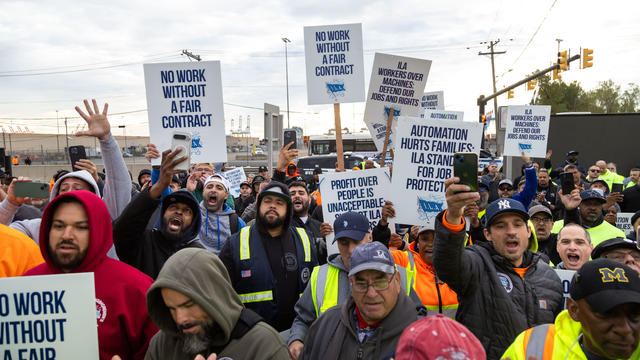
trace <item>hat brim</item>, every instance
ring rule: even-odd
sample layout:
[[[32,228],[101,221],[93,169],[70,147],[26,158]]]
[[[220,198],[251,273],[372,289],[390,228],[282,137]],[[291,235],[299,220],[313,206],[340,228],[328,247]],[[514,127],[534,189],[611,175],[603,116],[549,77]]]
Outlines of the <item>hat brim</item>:
[[[286,200],[288,202],[286,203],[291,203],[291,198],[288,196],[278,192],[274,192],[267,190],[262,190],[259,195],[259,199],[262,199],[264,196],[269,195],[273,195],[278,196]]]
[[[606,203],[606,199],[598,197],[588,197],[590,198],[581,199],[581,203],[583,201],[590,200],[594,199],[599,201],[599,202],[603,204]]]
[[[364,232],[356,230],[350,229],[346,230],[344,230],[337,233],[336,232],[333,242],[334,244],[338,239],[343,238],[347,238],[358,241],[362,241],[365,236],[368,232]]]
[[[616,306],[627,303],[635,303],[640,304],[640,293],[631,290],[621,289],[608,289],[589,295],[584,298],[592,309],[594,311],[600,313],[605,313],[607,312]]]
[[[374,262],[364,263],[351,269],[349,272],[348,276],[352,276],[360,272],[367,270],[374,270],[382,272],[388,274],[395,274],[395,267],[390,265]]]
[[[495,214],[487,223],[487,227],[494,223],[497,218],[505,214],[513,214],[520,215],[525,221],[529,221],[530,217],[528,213],[521,210],[515,209],[510,209],[506,210],[503,210]]]

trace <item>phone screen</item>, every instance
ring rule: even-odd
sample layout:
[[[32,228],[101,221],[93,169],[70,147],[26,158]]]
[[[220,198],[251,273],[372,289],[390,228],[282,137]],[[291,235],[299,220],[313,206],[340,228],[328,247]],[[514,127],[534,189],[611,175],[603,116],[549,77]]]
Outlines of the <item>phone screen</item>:
[[[286,145],[292,142],[294,143],[290,146],[290,149],[296,149],[297,147],[297,141],[296,131],[294,130],[285,130],[284,132],[283,141],[283,145]]]
[[[560,174],[560,178],[562,190],[563,194],[567,195],[573,191],[575,187],[573,176],[573,173],[572,173],[565,172]]]
[[[478,160],[477,154],[473,153],[455,153],[454,156],[453,167],[454,165],[454,175],[460,179],[460,184],[468,185],[471,192],[478,192],[477,178]]]
[[[611,192],[622,192],[623,184],[617,183],[613,183],[612,185]]]

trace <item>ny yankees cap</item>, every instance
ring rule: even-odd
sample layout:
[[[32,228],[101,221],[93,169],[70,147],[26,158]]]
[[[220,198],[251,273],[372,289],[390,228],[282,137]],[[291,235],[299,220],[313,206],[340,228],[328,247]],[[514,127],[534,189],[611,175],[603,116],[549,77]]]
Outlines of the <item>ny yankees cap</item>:
[[[577,300],[584,299],[596,313],[605,313],[618,305],[629,303],[636,303],[640,304],[640,278],[636,272],[626,265],[607,259],[601,258],[593,260],[587,262],[577,271],[572,280],[570,287],[570,294],[572,299]]]
[[[529,219],[529,215],[524,206],[520,201],[509,198],[502,198],[492,202],[486,209],[485,217],[486,219],[487,228],[497,216],[509,212],[514,213],[521,216],[525,221]]]
[[[391,274],[395,274],[395,263],[391,254],[387,247],[380,242],[374,241],[356,247],[351,256],[351,269],[348,275],[352,276],[360,272],[367,270],[376,270],[384,273]]]
[[[347,212],[338,216],[334,222],[333,226],[335,235],[333,242],[341,238],[347,238],[359,241],[363,239],[365,235],[369,232],[369,223],[366,217],[360,213],[352,212]]]

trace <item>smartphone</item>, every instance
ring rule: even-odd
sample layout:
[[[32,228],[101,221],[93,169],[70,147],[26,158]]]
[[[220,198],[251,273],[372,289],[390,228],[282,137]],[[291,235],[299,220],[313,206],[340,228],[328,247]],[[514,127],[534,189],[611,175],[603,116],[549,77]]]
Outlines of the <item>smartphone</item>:
[[[49,184],[42,182],[20,181],[14,184],[14,193],[16,197],[27,197],[39,199],[49,199]]]
[[[567,195],[571,193],[574,190],[575,186],[573,177],[573,173],[564,172],[559,175],[563,194]]]
[[[174,132],[172,136],[172,143],[171,148],[173,152],[177,147],[182,147],[182,151],[178,153],[177,157],[187,156],[187,159],[181,162],[175,166],[174,170],[187,171],[189,170],[190,163],[191,143],[191,138],[190,134],[186,133],[178,132]]]
[[[297,132],[294,130],[284,130],[283,143],[283,145],[286,145],[292,142],[293,142],[289,149],[297,149]]]
[[[78,160],[83,159],[87,159],[85,148],[85,147],[81,145],[76,145],[78,146],[71,146],[68,148],[69,154],[69,156],[71,163],[73,171],[77,171],[81,169],[76,168],[75,164]]]
[[[460,180],[459,184],[469,185],[471,192],[478,192],[478,155],[475,153],[454,153],[453,158],[454,176],[459,178]]]
[[[611,192],[616,192],[621,193],[623,189],[623,184],[619,183],[613,183],[612,185]]]

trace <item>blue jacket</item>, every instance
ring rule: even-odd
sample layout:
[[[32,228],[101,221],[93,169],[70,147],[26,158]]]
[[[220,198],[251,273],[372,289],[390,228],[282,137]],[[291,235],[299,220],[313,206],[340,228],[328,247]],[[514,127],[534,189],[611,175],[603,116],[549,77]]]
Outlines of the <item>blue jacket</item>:
[[[245,223],[241,218],[240,219],[232,208],[225,203],[222,211],[218,213],[209,212],[201,201],[200,206],[200,212],[202,219],[202,225],[199,232],[199,239],[206,249],[217,255],[226,241],[235,233],[247,225]],[[237,218],[237,229],[231,229],[230,226],[231,222],[229,217],[233,217]]]
[[[516,194],[512,196],[513,199],[521,202],[527,210],[529,207],[529,205],[536,195],[538,184],[538,178],[534,167],[530,167],[525,170],[525,177],[526,181],[522,192]],[[514,186],[518,187],[518,184],[514,184]]]

